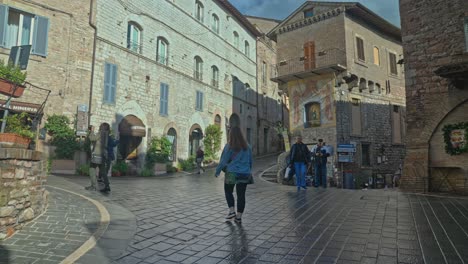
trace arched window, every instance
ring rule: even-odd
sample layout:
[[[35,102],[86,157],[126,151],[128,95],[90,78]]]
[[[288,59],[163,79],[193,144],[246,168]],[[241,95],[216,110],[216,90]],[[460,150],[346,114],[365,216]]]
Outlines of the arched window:
[[[219,87],[219,72],[218,68],[214,65],[211,67],[212,71],[212,86]]]
[[[201,22],[203,22],[204,16],[204,8],[203,4],[199,1],[196,1],[195,5],[196,5],[195,15],[196,19],[200,21]]]
[[[194,61],[195,65],[194,70],[194,77],[199,80],[202,80],[203,78],[203,61],[199,56],[195,56]]]
[[[134,52],[141,53],[141,33],[142,29],[137,24],[133,22],[129,22],[128,24],[127,39],[127,48]]]
[[[215,125],[216,125],[220,127],[221,127],[221,116],[220,115],[216,115],[214,121]]]
[[[157,62],[161,64],[166,65],[168,64],[168,52],[169,46],[168,41],[161,37],[160,36],[157,40]]]
[[[235,30],[233,33],[234,46],[237,48],[239,48],[239,35]]]
[[[219,34],[219,19],[217,15],[215,14],[213,14],[212,17],[212,30],[218,34]]]
[[[244,54],[248,57],[250,57],[250,46],[248,42],[249,41],[245,41],[245,45]]]

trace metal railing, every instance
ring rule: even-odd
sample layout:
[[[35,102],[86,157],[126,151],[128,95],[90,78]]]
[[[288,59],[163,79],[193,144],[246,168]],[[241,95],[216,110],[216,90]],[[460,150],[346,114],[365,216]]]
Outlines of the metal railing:
[[[322,51],[314,54],[314,56],[310,58],[306,57],[299,57],[281,61],[277,64],[273,65],[271,74],[272,78],[278,77],[311,71],[321,68],[325,68],[329,66],[338,65],[346,66],[346,55],[345,51],[337,49],[329,49],[331,50]]]

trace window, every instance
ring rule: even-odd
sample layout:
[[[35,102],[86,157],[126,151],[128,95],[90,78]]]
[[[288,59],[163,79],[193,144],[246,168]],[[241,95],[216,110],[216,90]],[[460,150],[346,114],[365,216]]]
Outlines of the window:
[[[214,122],[215,124],[216,125],[220,127],[221,127],[221,116],[220,115],[216,115],[215,118]]]
[[[168,47],[169,47],[168,43],[165,39],[160,37],[157,41],[157,62],[161,64],[166,65],[168,64]]]
[[[239,48],[239,35],[235,30],[233,33],[234,45],[236,48]]]
[[[304,18],[310,17],[314,16],[314,10],[312,9],[307,9],[309,10],[305,10],[304,13]]]
[[[203,60],[198,56],[197,55],[194,59],[195,62],[194,77],[199,80],[202,80],[203,74]]]
[[[239,109],[239,113],[242,114],[243,112],[243,106],[244,105],[240,104]]]
[[[201,22],[203,22],[204,14],[204,7],[203,5],[200,1],[196,1],[196,8],[195,13],[196,19],[200,21]]]
[[[47,56],[48,37],[49,25],[49,19],[45,17],[35,15],[17,10],[0,4],[0,47],[9,48],[21,45],[32,45],[31,53],[42,56]]]
[[[365,57],[364,42],[362,38],[356,37],[356,43],[358,59],[364,61],[365,61]]]
[[[401,107],[397,105],[393,105],[392,110],[392,142],[395,144],[401,144],[402,142],[402,120]]]
[[[213,65],[211,68],[212,68],[212,86],[217,87],[219,87],[219,71],[217,67]]]
[[[196,105],[195,109],[198,111],[203,111],[203,92],[199,91],[196,91]]]
[[[309,41],[304,44],[304,70],[308,70],[316,68],[315,67],[315,42],[313,41]]]
[[[396,54],[392,53],[389,53],[390,73],[394,75],[397,75],[398,74],[397,69],[397,67]]]
[[[371,166],[370,144],[361,144],[361,165],[364,166]]]
[[[218,34],[219,34],[219,19],[217,15],[215,14],[213,14],[212,17],[212,30]]]
[[[310,102],[312,103],[308,103],[304,106],[305,116],[305,122],[304,127],[316,127],[321,125],[321,121],[320,114],[321,114],[320,109],[320,103],[314,102]]]
[[[248,42],[249,41],[245,41],[245,45],[244,54],[248,57],[250,57],[250,46]]]
[[[375,47],[373,48],[374,64],[376,65],[380,65],[380,55],[379,48]]]
[[[104,92],[103,99],[104,103],[113,104],[115,104],[116,92],[117,69],[117,65],[108,63],[105,63],[104,84]]]
[[[159,111],[160,115],[165,116],[169,115],[168,114],[168,88],[169,88],[168,84],[162,83],[160,85],[160,109]]]
[[[358,99],[353,98],[352,101],[351,108],[352,106],[352,135],[361,135],[362,126],[361,123],[361,109],[360,100]]]
[[[141,30],[135,23],[131,22],[128,24],[127,39],[127,48],[134,52],[141,53]]]
[[[465,17],[464,21],[464,25],[465,39],[465,43],[466,43],[465,47],[465,51],[468,52],[468,17]]]
[[[267,65],[265,61],[263,61],[262,66],[262,81],[265,86],[266,82],[266,77],[267,79],[266,73],[267,69]]]

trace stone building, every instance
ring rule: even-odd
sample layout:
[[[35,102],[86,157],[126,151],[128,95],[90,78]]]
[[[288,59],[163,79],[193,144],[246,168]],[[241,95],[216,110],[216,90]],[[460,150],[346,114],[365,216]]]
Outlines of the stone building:
[[[405,92],[403,70],[398,63],[402,57],[400,29],[389,23],[359,3],[318,2],[307,1],[267,34],[277,42],[277,74],[272,79],[280,84],[281,89],[290,96],[290,127],[293,134],[301,133],[305,143],[314,144],[320,138],[336,150],[338,145],[343,144],[353,145],[356,149],[351,148],[347,155],[334,155],[329,161],[329,176],[333,175],[335,166],[340,172],[349,172],[354,175],[356,187],[371,177],[381,183],[387,178],[387,184],[404,157],[404,140]]]
[[[284,144],[281,134],[281,128],[289,126],[289,111],[286,105],[287,98],[285,93],[279,89],[278,84],[271,80],[272,72],[276,63],[276,43],[265,35],[274,27],[278,25],[281,21],[277,20],[259,17],[247,16],[247,18],[257,29],[262,34],[257,39],[257,91],[258,99],[257,103],[258,107],[258,127],[257,134],[259,143],[255,151],[259,154],[265,154],[283,150]]]
[[[468,155],[467,151],[468,119],[468,2],[464,0],[453,0],[449,2],[440,0],[430,1],[430,5],[423,4],[408,0],[400,0],[401,19],[406,77],[407,121],[407,151],[402,180],[402,189],[419,192],[449,192],[468,195]]]
[[[50,90],[51,92],[45,105],[44,113],[46,116],[54,113],[67,115],[72,121],[75,116],[79,105],[88,105],[89,101],[92,61],[92,52],[94,31],[90,25],[90,4],[84,4],[78,1],[46,0],[29,1],[7,0],[0,0],[0,60],[7,62],[12,46],[25,45],[33,45],[27,69],[27,80],[33,85],[28,85],[22,97],[13,99],[10,109],[14,112],[26,111],[30,113],[32,117],[41,109],[42,103],[46,100],[48,92],[39,88]],[[0,106],[4,106],[6,97],[0,94]],[[3,112],[0,108],[0,114],[3,118]]]
[[[228,1],[216,0],[182,0],[178,1],[150,0],[120,1],[116,0],[99,0],[97,6],[97,43],[92,92],[91,123],[110,122],[116,134],[120,134],[121,144],[120,154],[125,158],[135,160],[138,166],[142,165],[148,139],[154,136],[168,136],[173,144],[172,159],[185,158],[194,154],[197,148],[201,144],[205,128],[211,124],[220,125],[225,136],[231,126],[240,126],[251,144],[256,150],[256,124],[257,117],[256,98],[256,38],[260,33]]]

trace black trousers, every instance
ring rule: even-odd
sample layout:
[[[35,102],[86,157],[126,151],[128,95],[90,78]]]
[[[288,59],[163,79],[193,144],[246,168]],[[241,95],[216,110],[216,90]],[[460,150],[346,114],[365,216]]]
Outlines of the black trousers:
[[[233,194],[234,186],[236,187],[237,201],[237,212],[242,213],[244,212],[245,206],[245,196],[247,185],[247,183],[239,183],[237,184],[225,184],[224,186],[226,201],[227,201],[228,207],[234,207],[235,203]]]

